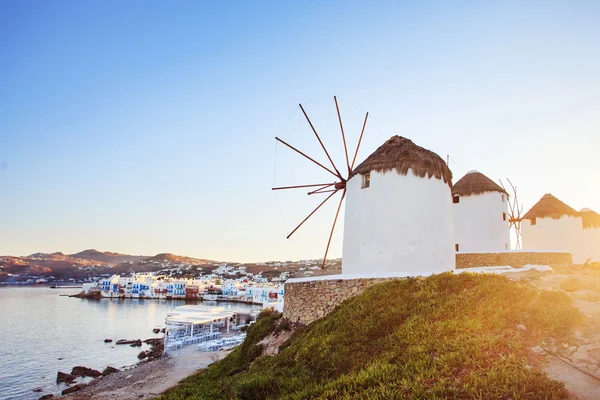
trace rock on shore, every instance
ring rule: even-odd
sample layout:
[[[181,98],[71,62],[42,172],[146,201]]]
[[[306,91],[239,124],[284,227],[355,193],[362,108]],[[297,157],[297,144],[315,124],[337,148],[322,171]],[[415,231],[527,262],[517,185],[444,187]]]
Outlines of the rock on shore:
[[[66,383],[70,383],[74,381],[75,381],[76,377],[74,375],[66,373],[60,371],[57,373],[57,377],[56,382],[57,384],[62,382]]]
[[[102,374],[100,371],[89,368],[82,366],[74,366],[71,372],[71,375],[75,376],[86,377],[91,377],[95,378],[101,376]]]

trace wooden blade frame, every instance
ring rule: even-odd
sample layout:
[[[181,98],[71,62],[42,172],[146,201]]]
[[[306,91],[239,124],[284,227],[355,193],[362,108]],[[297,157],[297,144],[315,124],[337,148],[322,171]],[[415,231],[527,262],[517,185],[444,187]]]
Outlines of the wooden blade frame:
[[[284,141],[277,137],[275,139],[303,156],[319,166],[324,169],[338,178],[340,178],[339,173],[337,174],[332,171],[328,168],[324,166],[320,163],[315,160],[302,152]]]
[[[330,184],[325,183],[321,184],[317,184],[297,185],[293,186],[275,187],[271,189],[273,190],[283,190],[300,188],[315,187],[329,187],[333,185],[335,185],[335,181],[334,183],[328,183]]]
[[[341,175],[335,165],[329,154],[319,136],[311,121],[308,116],[303,107],[300,103],[299,106],[301,109],[310,126],[326,155],[333,167],[336,172],[336,176],[340,179],[343,180],[342,176]]]
[[[335,190],[335,191],[319,204],[303,221],[287,236],[287,239],[289,239],[305,222],[324,204],[339,190]]]
[[[321,267],[321,269],[324,269],[325,264],[330,245],[337,221],[341,207],[343,201],[346,193],[346,189],[344,189],[342,195],[340,199],[332,227],[328,241],[325,253]]]
[[[356,159],[362,140],[364,132],[366,126],[369,113],[367,112],[365,117],[363,125],[359,139],[355,153],[353,159],[350,169],[351,172],[354,168],[354,166]]]
[[[343,125],[340,112],[338,103],[337,98],[338,97],[334,96],[334,100],[338,117],[339,122],[342,136],[345,154],[346,164],[348,172],[348,176],[350,176],[351,172],[351,168],[349,163],[347,146],[344,131]]]
[[[317,139],[333,168],[333,171],[296,148],[276,136],[276,140],[280,142],[336,177],[340,182],[286,186],[272,188],[272,190],[282,190],[313,187],[318,188],[308,192],[307,195],[332,193],[324,200],[305,218],[292,231],[287,237],[288,239],[312,216],[330,199],[339,191],[343,190],[337,209],[330,233],[321,267],[323,269],[325,265],[332,238],[346,192],[346,182],[352,173],[360,147],[369,115],[368,111],[364,120],[359,139],[351,164],[350,165],[347,144],[337,97],[334,95],[334,100],[341,132],[344,148],[348,177],[344,179],[337,168],[306,112],[301,104],[298,104]]]

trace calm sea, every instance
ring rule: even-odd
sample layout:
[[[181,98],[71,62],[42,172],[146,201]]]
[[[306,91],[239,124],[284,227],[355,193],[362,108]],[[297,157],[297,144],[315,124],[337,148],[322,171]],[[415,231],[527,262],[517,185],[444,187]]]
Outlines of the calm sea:
[[[144,339],[163,336],[152,333],[152,328],[163,328],[166,312],[186,303],[182,300],[142,300],[128,299],[122,300],[110,299],[92,300],[73,298],[59,295],[76,294],[81,289],[51,289],[47,287],[0,287],[0,399],[37,399],[47,393],[59,394],[66,386],[55,384],[57,371],[70,372],[73,366],[81,365],[102,371],[108,365],[120,368],[137,363],[137,353],[148,348],[145,344],[141,348],[124,345],[117,346],[113,343],[104,344],[104,339]],[[251,305],[219,303],[219,306],[252,309]],[[204,302],[205,305],[217,305],[217,302]],[[43,392],[33,392],[37,388],[42,388]]]

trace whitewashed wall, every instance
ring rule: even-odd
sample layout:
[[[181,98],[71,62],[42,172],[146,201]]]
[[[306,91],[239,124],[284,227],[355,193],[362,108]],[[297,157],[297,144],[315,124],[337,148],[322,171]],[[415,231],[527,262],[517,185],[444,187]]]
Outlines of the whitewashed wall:
[[[454,235],[451,192],[449,186],[440,179],[415,177],[410,170],[406,176],[400,175],[393,170],[385,174],[371,171],[370,188],[361,189],[363,176],[357,174],[347,182],[342,269],[343,274],[388,274],[413,271],[428,271],[437,272],[453,270],[455,266]]]
[[[477,195],[459,196],[459,203],[452,203],[454,217],[455,243],[459,244],[459,252],[486,252],[503,251],[510,248],[510,236],[506,196],[499,192],[487,192]],[[503,212],[507,219],[503,221]]]
[[[536,225],[531,225],[531,220],[523,220],[521,224],[521,230],[524,250],[554,250],[567,251],[571,253],[575,264],[580,264],[585,262],[585,248],[582,221],[581,217],[564,216],[559,219],[545,218],[536,218]]]
[[[583,232],[584,252],[583,257],[584,261],[590,258],[592,262],[600,262],[600,228],[591,228],[587,229],[584,229]]]

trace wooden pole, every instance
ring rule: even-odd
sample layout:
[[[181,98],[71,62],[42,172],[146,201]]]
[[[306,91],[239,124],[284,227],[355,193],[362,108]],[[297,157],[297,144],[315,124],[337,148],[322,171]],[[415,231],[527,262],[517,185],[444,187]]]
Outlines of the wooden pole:
[[[338,174],[337,174],[313,159],[299,150],[290,145],[281,139],[277,137],[276,136],[276,140],[282,143],[293,150],[300,154],[311,161],[340,179],[338,171]]]
[[[340,190],[341,189],[330,189],[332,190],[316,191],[307,193],[310,195],[315,194],[320,194],[325,193],[332,192]]]
[[[326,186],[312,191],[307,193],[309,195],[315,194],[317,193],[321,193],[321,191],[336,184],[337,183],[332,183],[334,184],[328,185]]]
[[[288,239],[305,223],[318,209],[334,195],[337,191],[337,190],[330,195],[324,200],[296,227],[287,237]]]
[[[327,183],[321,184],[317,184],[299,185],[293,186],[275,187],[271,189],[273,190],[282,190],[299,188],[314,187],[329,187],[335,184],[335,181],[334,183],[327,184]]]
[[[339,214],[344,197],[345,197],[346,189],[344,189],[343,193],[338,206],[336,214],[330,234],[328,242],[323,260],[322,264],[321,269],[324,269],[325,264],[328,252],[336,224]]]
[[[343,126],[340,112],[338,103],[337,98],[335,95],[334,98],[339,122],[342,136],[345,154],[346,163],[348,171],[348,176],[350,175],[351,171],[348,155],[347,145]]]
[[[361,143],[364,132],[369,114],[367,111],[365,118],[361,132],[357,146],[353,159],[351,166],[351,170],[353,170],[356,159]]]
[[[317,132],[308,116],[303,107],[300,103],[299,106],[301,109],[310,126],[318,140],[321,146],[328,158],[331,164],[336,172],[339,179],[343,179],[341,175],[337,169],[334,163],[326,149]]]

